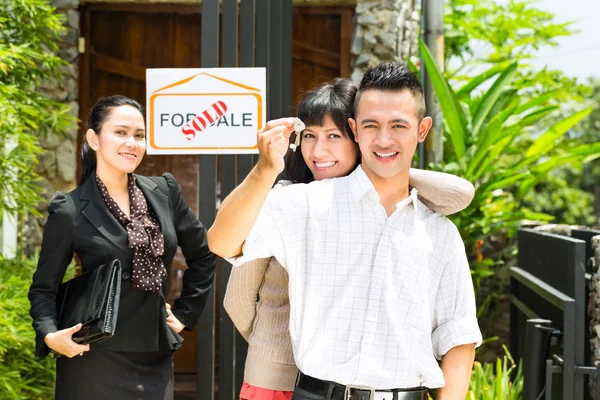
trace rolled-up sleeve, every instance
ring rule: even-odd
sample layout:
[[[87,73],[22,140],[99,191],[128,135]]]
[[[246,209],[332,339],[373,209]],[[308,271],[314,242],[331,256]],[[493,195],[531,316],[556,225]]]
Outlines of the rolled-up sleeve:
[[[461,345],[474,343],[477,347],[482,343],[482,337],[476,315],[475,295],[469,266],[463,242],[455,226],[452,226],[446,252],[447,261],[444,268],[436,296],[432,330],[432,341],[434,354],[437,359],[441,359],[450,349]]]
[[[31,303],[30,314],[33,320],[32,324],[36,334],[36,356],[45,357],[50,351],[44,341],[45,336],[58,330],[56,303],[56,297],[58,289],[63,279],[66,270],[74,255],[73,243],[72,226],[74,207],[69,198],[64,193],[57,193],[49,205],[48,210],[49,214],[44,229],[41,250],[36,271],[33,275],[28,297]]]

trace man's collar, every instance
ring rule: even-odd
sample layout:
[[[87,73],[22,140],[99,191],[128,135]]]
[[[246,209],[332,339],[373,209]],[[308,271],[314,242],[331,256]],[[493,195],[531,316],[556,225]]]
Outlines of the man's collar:
[[[348,176],[352,198],[355,202],[359,202],[366,194],[372,192],[376,192],[372,183],[362,168],[363,167],[359,164],[355,170]]]
[[[367,199],[375,203],[380,203],[380,198],[371,181],[363,170],[361,165],[358,165],[357,167],[348,177],[350,185],[350,191],[352,198],[356,203],[364,199]],[[404,205],[410,203],[417,209],[418,205],[418,191],[413,187],[408,197],[405,199],[397,203],[397,209]]]

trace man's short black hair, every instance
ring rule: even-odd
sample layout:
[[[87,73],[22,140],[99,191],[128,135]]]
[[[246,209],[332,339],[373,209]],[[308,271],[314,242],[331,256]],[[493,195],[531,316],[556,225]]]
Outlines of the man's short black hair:
[[[416,115],[420,121],[425,117],[426,113],[423,89],[417,75],[410,70],[406,65],[393,62],[384,62],[368,69],[365,73],[361,81],[354,103],[354,115],[356,115],[357,110],[360,99],[362,93],[368,90],[391,91],[399,91],[408,90],[414,96],[416,103]]]

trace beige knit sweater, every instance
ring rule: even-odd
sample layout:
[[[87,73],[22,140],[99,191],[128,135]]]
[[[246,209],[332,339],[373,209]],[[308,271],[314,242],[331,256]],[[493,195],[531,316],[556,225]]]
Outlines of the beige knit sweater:
[[[224,300],[224,307],[237,328],[249,344],[244,380],[249,384],[258,387],[281,391],[293,391],[297,373],[294,361],[289,331],[289,318],[288,273],[275,258],[254,260],[232,269]],[[447,215],[457,212],[468,206],[474,196],[474,188],[469,182],[453,175],[420,170],[410,169],[410,185],[419,191],[419,197],[432,211]]]
[[[289,316],[290,310],[288,292],[288,273],[275,258],[254,260],[232,269],[224,301],[224,306],[235,325],[249,345],[245,368],[244,380],[251,385],[262,388],[283,391],[293,391],[297,372],[294,361],[289,331]]]

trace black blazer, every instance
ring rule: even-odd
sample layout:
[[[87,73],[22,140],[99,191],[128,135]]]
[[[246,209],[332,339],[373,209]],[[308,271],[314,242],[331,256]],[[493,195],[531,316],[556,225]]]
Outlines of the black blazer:
[[[97,344],[118,351],[159,351],[179,348],[181,338],[165,324],[166,313],[163,297],[151,292],[133,288],[130,280],[133,251],[128,245],[127,232],[107,208],[93,176],[69,194],[57,193],[48,207],[49,215],[44,230],[42,246],[38,264],[29,293],[34,328],[36,332],[36,355],[43,357],[50,352],[44,341],[45,334],[57,331],[56,298],[57,290],[75,253],[80,258],[83,273],[116,258],[122,263],[122,284],[116,332],[112,339]],[[194,327],[204,307],[214,277],[216,258],[208,249],[206,230],[184,200],[180,186],[171,174],[166,173],[161,177],[137,176],[137,184],[144,194],[149,206],[158,217],[164,239],[164,253],[162,257],[168,272],[179,245],[189,267],[184,273],[181,297],[173,303],[173,314],[190,330]],[[167,279],[163,284],[163,293],[166,297],[168,283]]]

